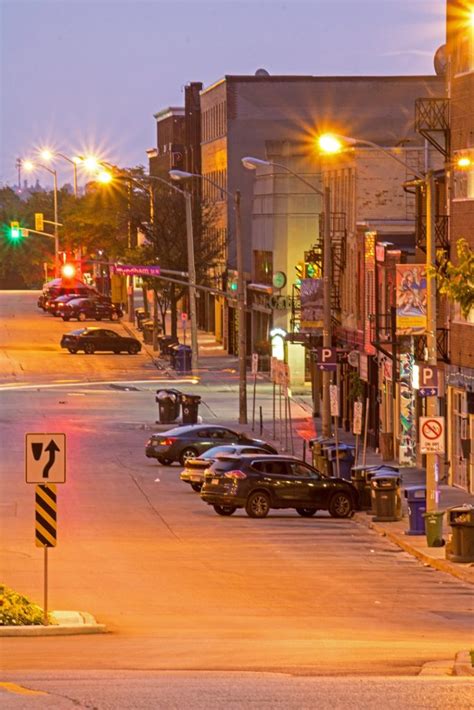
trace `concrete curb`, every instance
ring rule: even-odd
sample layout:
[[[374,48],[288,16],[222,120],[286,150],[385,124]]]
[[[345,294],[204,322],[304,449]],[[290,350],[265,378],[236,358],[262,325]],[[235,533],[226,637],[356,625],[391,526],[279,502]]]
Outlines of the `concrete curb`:
[[[453,669],[453,675],[458,676],[474,676],[474,666],[472,665],[471,658],[470,654],[468,650],[464,650],[457,653],[455,659]]]
[[[423,551],[417,548],[410,543],[410,538],[392,531],[382,524],[373,522],[365,513],[361,514],[356,513],[355,520],[365,525],[380,535],[386,537],[407,552],[429,566],[458,578],[467,583],[474,585],[474,567],[467,563],[453,563],[445,559],[439,559],[432,557]]]
[[[76,635],[108,633],[105,625],[97,623],[94,617],[87,612],[73,611],[52,611],[51,615],[57,623],[49,626],[35,625],[9,626],[0,626],[0,637],[26,637]]]

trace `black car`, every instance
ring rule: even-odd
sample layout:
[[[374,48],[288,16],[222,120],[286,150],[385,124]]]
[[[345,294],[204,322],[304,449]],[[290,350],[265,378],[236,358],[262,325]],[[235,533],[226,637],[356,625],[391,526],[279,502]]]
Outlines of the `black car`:
[[[88,319],[93,319],[97,320],[108,319],[115,321],[122,317],[123,313],[121,309],[113,304],[109,301],[102,298],[78,298],[65,303],[62,309],[62,317],[65,322],[71,319],[77,319],[81,321]]]
[[[117,354],[123,351],[133,354],[137,354],[141,349],[141,344],[136,338],[120,336],[116,331],[112,330],[97,328],[86,328],[75,330],[63,335],[60,343],[61,347],[67,349],[70,353],[74,354],[81,350],[88,354],[92,354],[97,351],[111,351]]]
[[[204,484],[201,490],[201,497],[206,503],[210,504],[219,515],[231,515],[239,508],[244,508],[249,516],[255,518],[265,518],[270,509],[293,508],[303,517],[312,517],[319,510],[328,510],[331,516],[338,518],[350,517],[356,509],[358,498],[356,489],[350,482],[340,478],[324,476],[309,465],[291,456],[245,455],[238,456],[222,455],[206,471]]]
[[[238,444],[226,445],[215,446],[203,453],[200,457],[194,458],[188,458],[185,463],[185,467],[180,475],[180,479],[189,484],[197,492],[201,491],[205,476],[205,472],[216,459],[225,454],[233,454],[237,455],[251,453],[249,454],[266,453],[261,447]]]
[[[56,286],[44,290],[38,299],[37,306],[43,310],[47,310],[50,303],[60,296],[72,294],[76,294],[76,297],[85,297],[99,295],[99,293],[93,289],[85,285],[77,285],[75,286]]]
[[[198,424],[194,425],[179,426],[162,433],[153,434],[146,444],[145,454],[149,458],[156,458],[162,465],[168,465],[178,460],[183,466],[188,458],[196,457],[212,447],[227,444],[243,444],[258,447],[273,454],[278,453],[271,445],[261,440],[248,437],[244,433],[239,433],[225,427],[217,425]]]
[[[48,301],[45,306],[45,310],[51,314],[56,317],[61,316],[63,312],[64,305],[72,300],[73,300],[85,297],[83,296],[85,295],[75,292],[74,293],[62,295],[54,299]],[[105,298],[110,304],[110,299]]]

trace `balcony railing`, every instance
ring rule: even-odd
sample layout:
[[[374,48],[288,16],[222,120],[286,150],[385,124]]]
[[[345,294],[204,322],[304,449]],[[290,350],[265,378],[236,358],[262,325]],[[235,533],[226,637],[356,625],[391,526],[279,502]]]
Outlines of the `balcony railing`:
[[[435,243],[436,249],[441,249],[449,252],[449,217],[446,215],[437,215],[435,218]],[[417,245],[422,251],[426,252],[426,216],[424,215],[417,221],[416,234],[416,241]]]
[[[447,158],[450,152],[450,104],[448,99],[444,98],[420,98],[415,101],[415,130],[423,136],[440,152]]]

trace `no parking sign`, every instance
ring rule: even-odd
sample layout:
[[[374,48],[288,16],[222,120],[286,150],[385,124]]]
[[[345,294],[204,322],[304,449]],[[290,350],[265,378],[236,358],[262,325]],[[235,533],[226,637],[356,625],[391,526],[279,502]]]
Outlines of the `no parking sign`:
[[[445,452],[444,439],[445,441],[445,421],[444,417],[436,417],[420,417],[419,423],[420,441],[420,449],[422,454],[440,454]]]

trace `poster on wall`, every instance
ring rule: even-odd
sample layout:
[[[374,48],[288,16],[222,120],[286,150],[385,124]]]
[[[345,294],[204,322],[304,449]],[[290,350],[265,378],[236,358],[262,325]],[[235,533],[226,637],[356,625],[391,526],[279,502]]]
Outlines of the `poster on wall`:
[[[397,335],[419,335],[424,333],[426,329],[427,280],[426,275],[426,266],[422,264],[396,264],[396,321]]]
[[[301,306],[301,329],[323,328],[323,279],[306,278],[301,280],[300,292]]]

